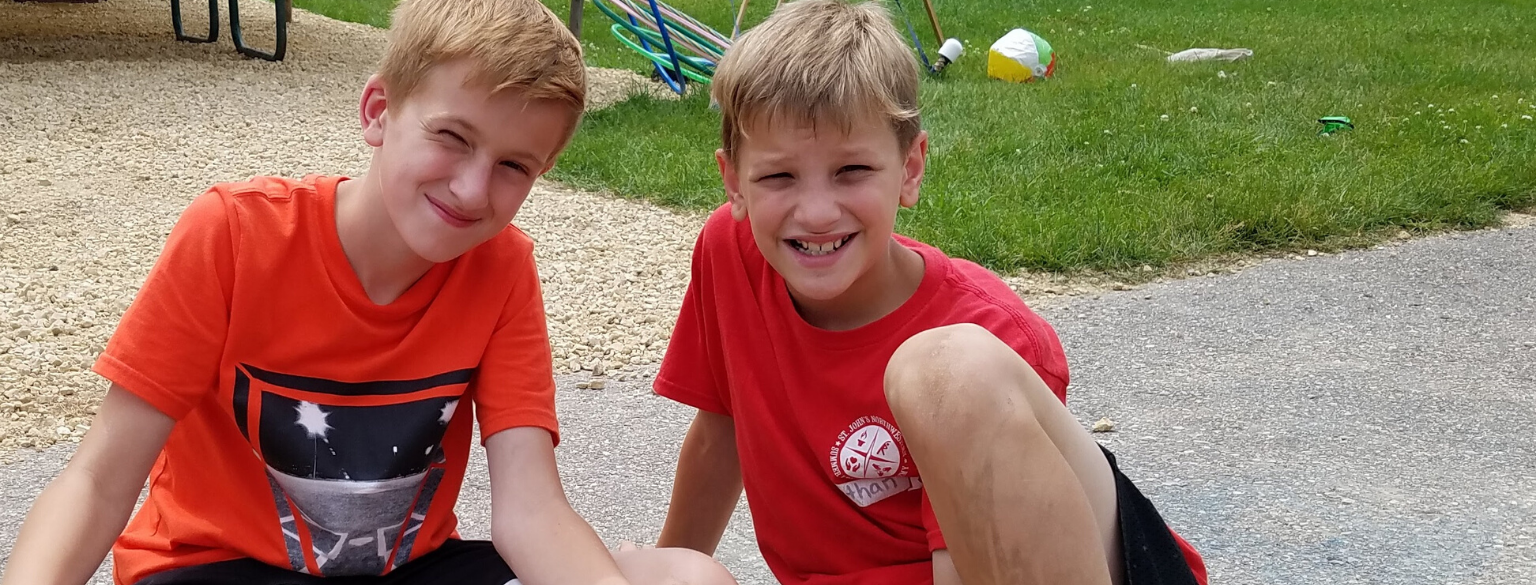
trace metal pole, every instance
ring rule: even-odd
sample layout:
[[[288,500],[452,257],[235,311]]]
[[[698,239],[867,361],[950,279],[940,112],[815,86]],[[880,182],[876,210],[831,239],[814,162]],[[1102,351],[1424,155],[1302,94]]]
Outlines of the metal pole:
[[[941,44],[946,40],[941,31],[939,23],[931,0],[924,0],[924,4],[926,8],[929,19],[934,30],[937,42]]]
[[[574,36],[580,39],[582,25],[583,11],[585,0],[571,0],[568,26]]]
[[[732,41],[740,34],[741,25],[750,0],[742,0],[733,25],[732,34]]]

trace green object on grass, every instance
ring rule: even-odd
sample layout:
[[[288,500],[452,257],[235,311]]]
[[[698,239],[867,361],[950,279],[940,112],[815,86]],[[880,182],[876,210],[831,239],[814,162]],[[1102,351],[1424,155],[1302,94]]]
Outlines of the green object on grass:
[[[1325,135],[1334,133],[1340,130],[1351,130],[1355,127],[1352,122],[1348,117],[1340,116],[1330,116],[1321,118],[1317,121],[1323,125],[1323,129],[1319,133]]]

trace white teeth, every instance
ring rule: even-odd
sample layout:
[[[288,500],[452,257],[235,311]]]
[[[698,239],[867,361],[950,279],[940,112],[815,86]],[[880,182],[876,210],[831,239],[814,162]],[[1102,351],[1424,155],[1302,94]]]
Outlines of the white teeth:
[[[850,235],[839,240],[823,243],[819,243],[808,242],[801,240],[791,240],[796,248],[809,255],[816,256],[829,254],[835,251],[844,245],[852,236]]]

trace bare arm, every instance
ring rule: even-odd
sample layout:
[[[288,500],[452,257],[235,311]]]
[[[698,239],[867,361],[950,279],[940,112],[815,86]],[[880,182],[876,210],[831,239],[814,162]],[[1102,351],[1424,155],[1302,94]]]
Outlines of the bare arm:
[[[111,386],[93,423],[68,465],[36,499],[18,535],[2,585],[85,584],[99,566],[127,522],[151,468],[174,425],[174,420],[116,384]]]
[[[657,547],[688,547],[708,555],[713,555],[735,509],[743,488],[733,422],[731,417],[700,410],[693,421],[682,445],[668,514]]]
[[[933,552],[932,564],[934,576],[934,585],[962,585],[962,582],[947,548]]]
[[[492,496],[492,539],[496,549],[525,585],[575,584],[586,585],[627,585],[611,555],[589,524],[572,509],[560,481],[551,437],[546,430],[534,427],[518,427],[497,433],[486,441]]]

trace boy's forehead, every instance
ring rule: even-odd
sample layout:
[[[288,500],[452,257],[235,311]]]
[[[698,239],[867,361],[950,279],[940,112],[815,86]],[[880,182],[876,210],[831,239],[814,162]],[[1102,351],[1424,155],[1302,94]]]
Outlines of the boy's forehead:
[[[799,131],[813,131],[819,134],[847,134],[852,130],[865,126],[891,126],[875,109],[852,106],[844,107],[830,105],[808,108],[766,104],[760,110],[740,112],[738,119],[742,128],[749,129],[776,128],[789,128]]]
[[[403,99],[408,102],[414,102],[423,117],[446,122],[453,122],[467,126],[474,126],[477,118],[485,114],[502,115],[513,113],[522,113],[535,104],[552,103],[559,104],[556,100],[540,99],[528,99],[526,92],[518,88],[496,88],[482,80],[471,77],[466,72],[449,70],[429,77],[410,95]]]
[[[838,152],[860,152],[884,145],[887,137],[893,145],[897,140],[895,129],[888,122],[874,115],[859,116],[847,121],[836,119],[829,116],[818,119],[807,116],[761,115],[744,121],[740,127],[741,135],[737,149],[770,149],[790,147],[808,140],[814,142],[818,148]]]
[[[477,102],[485,102],[502,96],[519,97],[526,91],[516,87],[498,88],[495,79],[491,78],[489,73],[475,66],[474,62],[467,59],[456,59],[435,64],[430,67],[413,94],[428,94],[442,98],[473,100]]]
[[[471,64],[462,60],[434,64],[427,75],[423,77],[418,93],[430,94],[435,96],[456,98],[473,97],[481,100],[488,99],[493,95],[493,87],[476,78]]]

